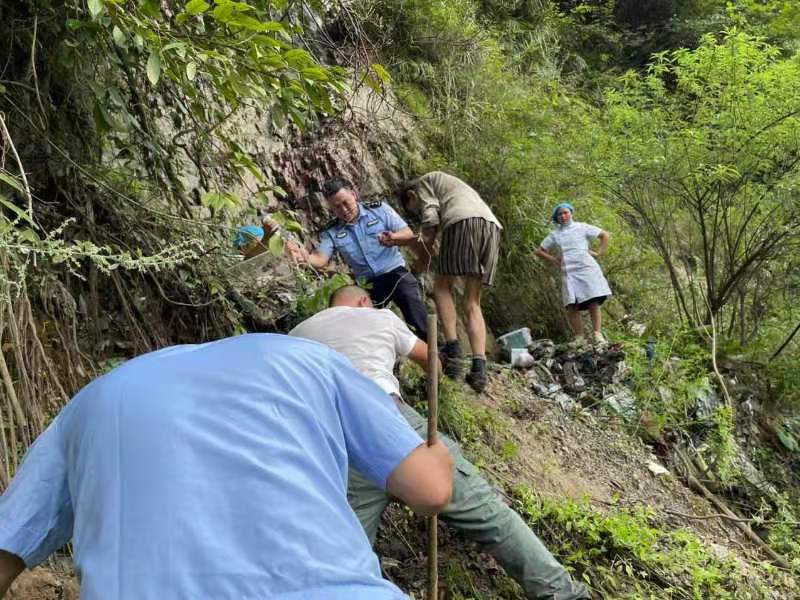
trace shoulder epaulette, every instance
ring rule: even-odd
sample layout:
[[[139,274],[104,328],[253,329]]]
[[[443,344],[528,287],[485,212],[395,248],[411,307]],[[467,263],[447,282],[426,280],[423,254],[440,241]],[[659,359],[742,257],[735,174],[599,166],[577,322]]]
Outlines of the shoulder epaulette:
[[[339,218],[335,217],[329,220],[324,226],[323,230],[327,230],[340,224],[340,222]]]
[[[379,207],[383,204],[383,200],[381,199],[376,199],[378,200],[373,200],[365,202],[362,203],[365,208],[374,209]]]

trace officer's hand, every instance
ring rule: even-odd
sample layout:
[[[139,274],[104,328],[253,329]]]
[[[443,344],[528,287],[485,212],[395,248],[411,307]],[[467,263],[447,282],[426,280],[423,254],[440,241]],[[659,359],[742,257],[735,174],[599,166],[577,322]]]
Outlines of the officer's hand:
[[[384,231],[379,234],[378,239],[380,244],[388,247],[396,245],[393,238],[393,233],[389,231]]]
[[[287,243],[287,249],[292,259],[299,263],[308,261],[308,253],[306,249],[299,245],[291,241]]]

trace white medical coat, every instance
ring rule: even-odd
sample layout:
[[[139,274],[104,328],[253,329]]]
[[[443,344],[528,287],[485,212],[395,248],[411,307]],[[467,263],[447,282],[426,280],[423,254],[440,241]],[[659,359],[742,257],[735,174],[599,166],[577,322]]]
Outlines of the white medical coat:
[[[546,251],[558,250],[561,256],[562,284],[562,299],[565,306],[582,302],[596,297],[612,295],[608,284],[598,263],[589,253],[589,241],[598,237],[603,230],[595,226],[579,222],[571,221],[566,225],[558,225],[544,240],[541,245]]]

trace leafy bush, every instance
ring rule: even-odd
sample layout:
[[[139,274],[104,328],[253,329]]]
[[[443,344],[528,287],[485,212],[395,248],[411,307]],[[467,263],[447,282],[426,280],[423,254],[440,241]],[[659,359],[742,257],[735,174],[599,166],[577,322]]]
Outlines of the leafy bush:
[[[800,213],[792,198],[800,185],[800,167],[794,158],[799,151],[800,67],[796,61],[780,60],[776,49],[747,34],[732,29],[718,41],[712,33],[705,36],[696,51],[683,49],[656,54],[646,74],[628,73],[620,80],[620,88],[607,92],[603,126],[597,128],[596,158],[610,196],[661,258],[669,274],[677,304],[684,319],[692,324],[709,324],[715,318],[718,322],[747,323],[747,330],[766,316],[763,306],[770,304],[770,290],[783,282],[773,278],[773,268],[797,242]]]

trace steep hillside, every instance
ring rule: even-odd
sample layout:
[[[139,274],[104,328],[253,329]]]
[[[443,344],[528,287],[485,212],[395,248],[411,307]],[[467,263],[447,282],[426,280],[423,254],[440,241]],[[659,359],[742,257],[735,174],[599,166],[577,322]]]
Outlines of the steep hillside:
[[[320,308],[347,273],[340,263],[324,273],[295,266],[277,249],[243,262],[230,243],[235,228],[269,213],[310,248],[328,218],[319,186],[331,175],[353,179],[363,198],[392,197],[399,180],[436,168],[456,173],[476,188],[505,225],[498,278],[483,300],[489,325],[496,335],[524,326],[559,343],[570,336],[558,292],[558,274],[533,256],[550,226],[550,209],[565,197],[577,204],[579,217],[612,232],[612,242],[603,266],[615,295],[604,307],[609,338],[622,346],[597,353],[543,343],[530,348],[536,364],[525,372],[494,362],[486,394],[443,381],[441,426],[462,442],[466,453],[577,576],[606,598],[798,598],[800,483],[800,372],[797,367],[800,276],[800,78],[797,7],[783,1],[596,1],[366,0],[340,2],[117,0],[0,2],[0,38],[6,51],[0,83],[0,492],[6,488],[26,449],[70,397],[91,379],[136,355],[172,344],[212,340],[246,331],[284,331]],[[519,591],[490,558],[442,527],[442,588],[448,598],[520,598]],[[396,505],[387,513],[378,547],[386,574],[419,599],[425,583],[423,523]],[[67,547],[56,560],[20,579],[10,597],[19,600],[78,598]],[[403,378],[409,400],[424,407],[420,373],[407,367]]]
[[[596,598],[731,598],[774,599],[795,597],[800,591],[797,576],[770,565],[771,557],[738,527],[749,520],[720,514],[720,508],[687,485],[687,472],[674,446],[667,447],[644,430],[648,423],[640,416],[634,428],[627,427],[612,393],[601,394],[630,375],[618,349],[609,361],[615,368],[587,386],[592,396],[571,391],[564,377],[555,375],[560,390],[541,396],[541,375],[494,364],[487,392],[478,396],[461,384],[442,380],[441,428],[460,441],[467,455],[510,505],[522,514],[549,548],[577,576],[590,585]],[[440,578],[443,598],[487,600],[522,599],[519,589],[488,556],[440,522]],[[396,504],[385,513],[377,547],[385,574],[417,600],[424,596],[426,572],[425,522]],[[76,585],[63,558],[23,576],[9,594],[13,600],[76,599]],[[402,371],[406,397],[424,410],[424,378],[417,368],[407,364]],[[604,363],[604,352],[583,352]]]

